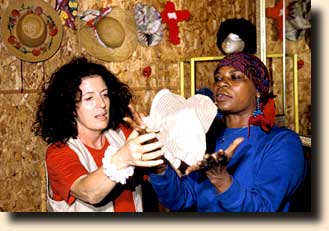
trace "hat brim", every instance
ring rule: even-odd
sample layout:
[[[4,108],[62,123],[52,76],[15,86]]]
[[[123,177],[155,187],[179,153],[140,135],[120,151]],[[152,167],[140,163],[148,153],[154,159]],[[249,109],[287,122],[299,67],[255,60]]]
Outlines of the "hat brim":
[[[3,42],[9,51],[11,53],[18,58],[30,62],[38,62],[43,61],[49,58],[54,55],[60,46],[63,34],[63,30],[62,23],[57,13],[50,5],[45,2],[41,0],[24,0],[22,1],[11,1],[4,13],[2,17],[2,22],[1,26]],[[42,14],[40,15],[46,25],[50,23],[54,26],[50,29],[47,25],[47,35],[45,40],[41,46],[35,47],[29,47],[24,45],[18,38],[16,31],[16,25],[20,17],[26,14],[29,10],[34,9],[38,6],[42,8]],[[16,18],[16,24],[10,20],[14,18],[12,14],[13,10],[17,10],[20,14],[18,18]],[[9,38],[14,38],[11,36],[15,36],[16,42],[14,42]],[[53,31],[56,29],[57,33]],[[54,33],[51,36],[50,33]]]
[[[111,17],[119,21],[123,26],[125,33],[125,37],[123,42],[121,46],[116,48],[108,48],[101,45],[98,41],[93,28],[87,25],[83,25],[79,32],[80,41],[83,48],[91,55],[101,60],[106,61],[123,61],[129,58],[136,49],[137,45],[136,30],[134,19],[129,13],[122,9],[117,6],[112,6],[112,11],[105,17]]]

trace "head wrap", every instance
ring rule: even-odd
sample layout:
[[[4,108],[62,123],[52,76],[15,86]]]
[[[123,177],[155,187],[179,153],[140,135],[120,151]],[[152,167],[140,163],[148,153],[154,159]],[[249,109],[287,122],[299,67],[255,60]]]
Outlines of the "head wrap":
[[[275,104],[273,99],[274,97],[272,93],[269,93],[269,74],[267,68],[261,60],[255,56],[247,53],[240,52],[238,53],[234,53],[227,56],[220,60],[218,65],[215,71],[215,74],[219,72],[220,68],[224,66],[228,66],[233,67],[243,73],[252,80],[257,90],[260,94],[261,108],[262,113],[255,115],[251,115],[248,122],[250,127],[251,124],[261,126],[262,129],[267,132],[271,130],[275,123]]]
[[[220,68],[224,66],[228,66],[233,67],[238,70],[245,74],[246,76],[252,80],[258,92],[260,93],[262,102],[266,102],[269,90],[269,76],[268,71],[266,67],[262,61],[254,55],[242,52],[238,53],[234,53],[227,56],[220,60],[218,65],[215,71],[215,75],[218,71],[219,73]]]

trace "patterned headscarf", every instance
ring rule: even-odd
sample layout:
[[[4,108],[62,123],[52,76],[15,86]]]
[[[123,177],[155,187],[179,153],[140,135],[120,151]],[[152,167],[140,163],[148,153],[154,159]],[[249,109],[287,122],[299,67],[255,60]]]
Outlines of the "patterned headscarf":
[[[249,78],[252,80],[257,90],[261,96],[261,102],[265,102],[267,98],[269,90],[269,76],[268,71],[266,67],[260,59],[255,56],[251,54],[242,52],[237,52],[239,53],[234,53],[227,56],[221,60],[220,60],[218,65],[215,71],[215,75],[221,67],[226,66],[231,66],[245,74]]]
[[[261,114],[251,115],[248,122],[249,126],[248,133],[248,137],[250,134],[250,125],[256,125],[260,126],[264,131],[269,132],[274,125],[275,121],[276,112],[275,107],[274,98],[273,94],[269,93],[269,75],[268,71],[266,67],[260,59],[253,55],[246,53],[240,52],[231,54],[220,60],[218,65],[215,71],[215,75],[219,72],[220,68],[224,66],[228,66],[233,67],[243,73],[252,80],[257,90],[260,94],[261,110]]]

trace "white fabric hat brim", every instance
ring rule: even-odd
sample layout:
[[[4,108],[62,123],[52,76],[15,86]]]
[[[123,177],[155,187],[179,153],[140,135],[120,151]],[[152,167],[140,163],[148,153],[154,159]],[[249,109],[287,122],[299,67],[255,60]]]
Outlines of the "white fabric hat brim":
[[[192,165],[203,158],[206,148],[206,142],[205,133],[207,132],[215,117],[217,112],[217,108],[213,102],[206,96],[198,95],[193,96],[186,100],[184,97],[174,94],[167,89],[160,90],[152,102],[150,113],[150,116],[145,121],[148,127],[153,130],[159,131],[159,140],[163,143],[166,150],[174,157],[168,161],[173,162],[176,158],[182,160],[189,165]]]

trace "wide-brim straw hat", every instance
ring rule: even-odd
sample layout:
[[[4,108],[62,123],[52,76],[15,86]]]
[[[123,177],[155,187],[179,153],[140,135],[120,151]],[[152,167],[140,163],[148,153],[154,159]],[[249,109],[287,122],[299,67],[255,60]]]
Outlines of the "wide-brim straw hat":
[[[98,22],[96,24],[94,28],[84,23],[79,31],[80,40],[82,47],[84,47],[89,54],[101,60],[106,61],[123,61],[129,58],[137,48],[136,27],[134,17],[128,11],[124,10],[117,6],[111,6],[112,9],[110,13],[108,14]],[[100,43],[98,39],[102,40]]]
[[[217,113],[217,108],[213,101],[209,97],[202,95],[195,95],[187,99],[182,96],[173,93],[167,89],[162,89],[157,93],[152,102],[149,117],[147,117],[145,121],[150,130],[159,131],[159,140],[164,143],[164,147],[170,154],[170,159],[165,156],[170,162],[174,162],[176,157],[189,165],[192,165],[203,158],[206,148],[206,143],[205,134],[209,129]]]
[[[31,62],[36,62],[43,61],[54,55],[60,46],[63,33],[62,23],[56,11],[47,3],[41,0],[16,0],[10,2],[2,17],[2,22],[1,26],[3,42],[9,51],[11,53],[20,59]]]

